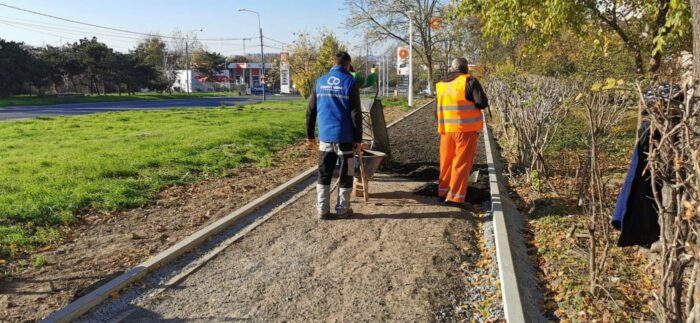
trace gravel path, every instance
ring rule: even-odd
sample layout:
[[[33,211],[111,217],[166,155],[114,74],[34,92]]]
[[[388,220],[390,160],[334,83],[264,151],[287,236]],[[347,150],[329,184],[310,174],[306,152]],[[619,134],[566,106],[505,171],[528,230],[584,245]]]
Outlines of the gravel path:
[[[324,222],[314,219],[309,210],[313,202],[312,193],[259,227],[175,288],[167,291],[159,299],[142,303],[126,320],[180,319],[199,320],[251,319],[257,321],[348,321],[378,320],[433,321],[438,309],[451,305],[450,297],[460,292],[459,265],[464,255],[460,246],[470,243],[474,218],[462,210],[434,204],[434,199],[414,196],[411,191],[421,183],[388,181],[374,183],[375,198],[368,204],[356,203],[354,207],[357,214],[350,219]]]
[[[107,282],[122,273],[162,251],[207,225],[225,216],[316,163],[316,153],[308,149],[300,142],[277,153],[273,159],[273,167],[260,168],[248,165],[233,171],[230,176],[210,178],[196,184],[170,187],[158,193],[151,204],[143,207],[118,211],[107,214],[95,211],[79,216],[76,224],[69,227],[62,233],[66,238],[62,244],[41,253],[48,262],[46,266],[35,268],[31,266],[17,266],[13,263],[0,265],[0,270],[10,274],[0,277],[0,322],[18,322],[37,321]],[[385,107],[387,122],[393,121],[406,114],[398,106]]]
[[[317,221],[313,208],[314,194],[313,190],[265,222],[173,288],[168,289],[156,297],[139,297],[116,314],[98,310],[85,317],[87,321],[113,319],[129,321],[181,320],[192,321],[447,321],[468,319],[485,320],[476,308],[470,313],[465,311],[464,302],[478,299],[483,290],[496,288],[489,281],[484,288],[468,288],[468,276],[476,269],[475,262],[481,258],[480,244],[483,213],[478,207],[458,208],[445,205],[429,194],[437,173],[437,139],[432,109],[427,108],[416,113],[390,130],[394,157],[389,171],[377,175],[371,185],[372,197],[369,203],[354,200],[355,214],[347,219],[328,221]],[[484,196],[483,188],[476,185],[469,193],[473,203],[480,203]]]

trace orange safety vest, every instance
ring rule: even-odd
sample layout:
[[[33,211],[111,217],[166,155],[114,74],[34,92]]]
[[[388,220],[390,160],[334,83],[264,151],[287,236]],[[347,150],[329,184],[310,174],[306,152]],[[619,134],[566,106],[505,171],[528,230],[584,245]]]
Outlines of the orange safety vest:
[[[476,132],[482,130],[483,126],[483,120],[481,111],[475,107],[474,102],[470,101],[466,99],[466,91],[469,74],[463,74],[449,82],[438,82],[436,85],[438,128],[440,134],[450,133],[471,132]]]

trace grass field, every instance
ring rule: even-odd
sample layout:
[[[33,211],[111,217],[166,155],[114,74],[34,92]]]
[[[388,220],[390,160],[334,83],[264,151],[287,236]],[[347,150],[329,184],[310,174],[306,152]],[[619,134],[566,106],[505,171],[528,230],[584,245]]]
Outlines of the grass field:
[[[408,101],[406,97],[382,97],[379,99],[381,99],[383,106],[399,106],[403,109],[401,110],[407,111],[410,109],[408,105]],[[413,105],[420,106],[419,104],[415,103]]]
[[[196,181],[204,177],[222,175],[245,163],[264,166],[269,164],[274,153],[294,141],[304,137],[304,122],[305,102],[297,101],[273,101],[249,106],[207,109],[201,108],[107,113],[73,117],[47,118],[0,123],[0,238],[0,258],[13,257],[27,250],[58,239],[57,225],[72,223],[75,214],[89,210],[109,211],[148,204],[156,192],[167,186]]]
[[[71,103],[85,103],[108,102],[136,100],[159,100],[178,99],[197,98],[210,97],[235,96],[234,92],[202,92],[165,94],[149,92],[145,93],[138,93],[134,95],[120,95],[114,94],[71,97],[56,97],[22,96],[18,96],[10,98],[0,98],[0,107],[36,105],[47,105]]]

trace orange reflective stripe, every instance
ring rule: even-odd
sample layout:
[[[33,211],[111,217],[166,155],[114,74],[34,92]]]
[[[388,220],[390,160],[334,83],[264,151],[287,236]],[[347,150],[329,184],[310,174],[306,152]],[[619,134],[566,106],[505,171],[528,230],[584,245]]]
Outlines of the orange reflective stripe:
[[[464,105],[462,106],[446,106],[440,107],[440,110],[443,111],[460,111],[477,110],[477,108],[473,105]]]
[[[450,191],[447,194],[447,198],[451,200],[458,199],[464,199],[466,196],[466,194],[462,194],[454,193]]]
[[[478,117],[473,118],[455,119],[442,119],[438,120],[439,123],[446,124],[465,124],[478,122],[483,120],[481,116]]]
[[[460,111],[438,111],[438,112],[440,119],[477,119],[481,117],[481,112],[478,110],[464,110]]]

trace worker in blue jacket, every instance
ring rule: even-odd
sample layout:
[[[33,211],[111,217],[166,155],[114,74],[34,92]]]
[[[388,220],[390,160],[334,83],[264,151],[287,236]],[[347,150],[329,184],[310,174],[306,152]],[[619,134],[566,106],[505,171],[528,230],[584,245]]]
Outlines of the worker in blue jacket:
[[[330,197],[332,176],[337,163],[340,158],[340,181],[335,209],[337,217],[347,216],[352,213],[350,202],[353,184],[354,166],[354,151],[361,149],[362,129],[362,118],[359,88],[349,70],[351,62],[351,56],[346,52],[342,51],[335,54],[334,64],[329,72],[318,79],[308,99],[306,119],[307,139],[307,145],[316,145],[315,128],[318,119],[318,147],[319,151],[318,168],[317,199],[316,205],[318,217],[327,220],[330,216]]]

